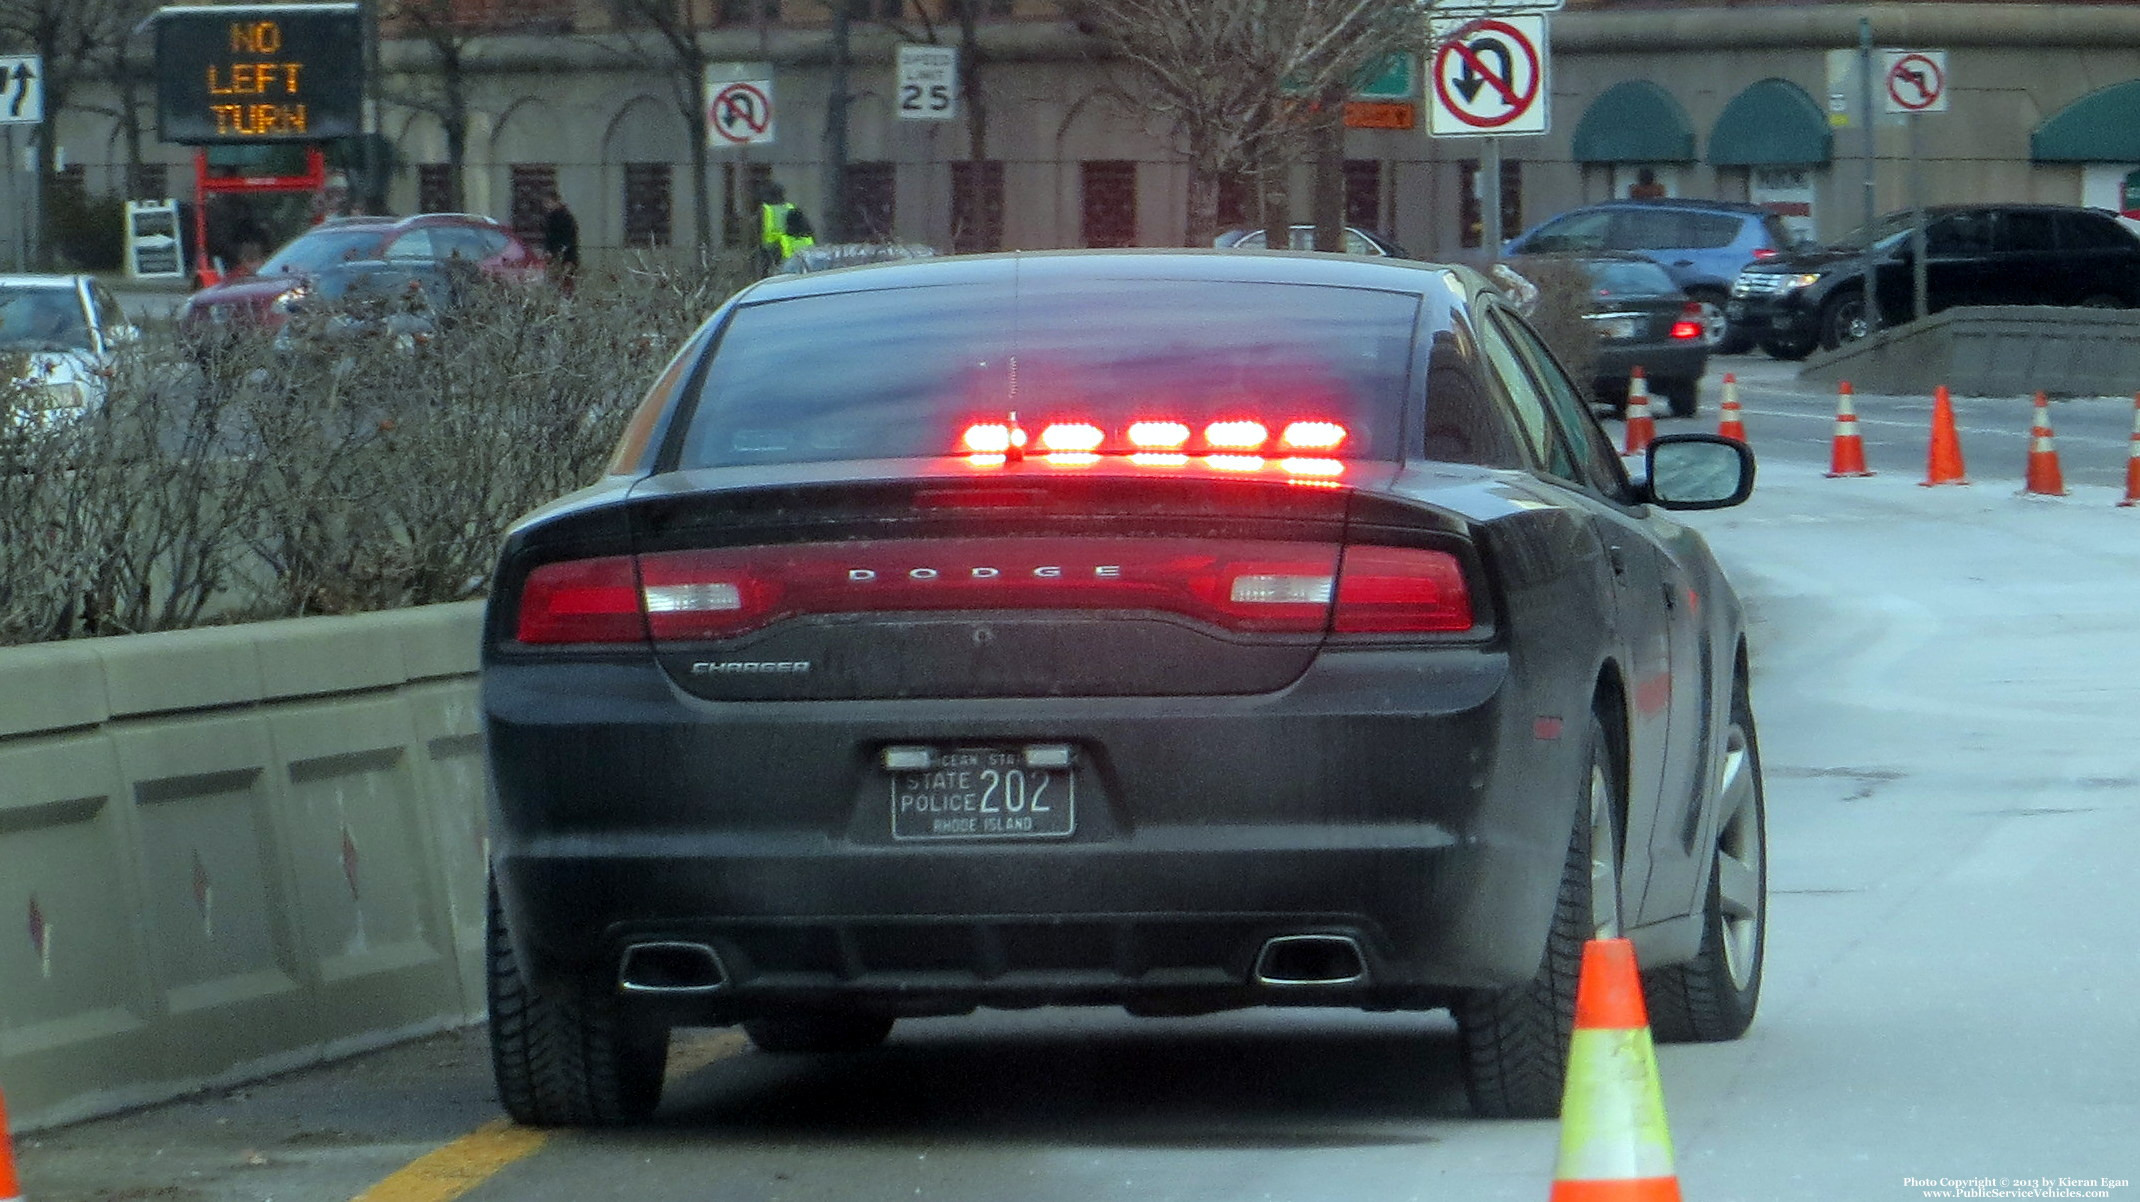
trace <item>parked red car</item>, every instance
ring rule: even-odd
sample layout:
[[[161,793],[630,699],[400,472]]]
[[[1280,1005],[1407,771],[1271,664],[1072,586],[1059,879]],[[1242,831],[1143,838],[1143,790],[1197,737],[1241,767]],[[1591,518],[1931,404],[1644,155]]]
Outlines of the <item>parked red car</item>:
[[[494,278],[530,282],[543,278],[544,261],[507,226],[479,214],[427,213],[405,217],[357,216],[328,219],[282,246],[255,273],[199,290],[188,299],[178,315],[180,336],[199,342],[214,328],[270,330],[280,326],[288,314],[281,302],[302,290],[319,271],[348,261],[426,262],[467,261]]]

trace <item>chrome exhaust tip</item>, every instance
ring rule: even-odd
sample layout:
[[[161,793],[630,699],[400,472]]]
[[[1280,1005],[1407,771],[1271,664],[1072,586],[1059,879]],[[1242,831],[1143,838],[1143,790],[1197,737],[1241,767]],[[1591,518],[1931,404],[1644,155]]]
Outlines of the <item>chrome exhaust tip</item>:
[[[1267,986],[1287,987],[1348,985],[1364,980],[1367,974],[1365,959],[1355,938],[1348,935],[1319,934],[1278,936],[1266,940],[1259,953],[1254,970],[1255,983]]]
[[[626,992],[676,995],[707,993],[720,989],[728,983],[728,976],[718,954],[707,944],[681,941],[659,941],[635,944],[625,949],[621,958],[618,975],[619,987]]]

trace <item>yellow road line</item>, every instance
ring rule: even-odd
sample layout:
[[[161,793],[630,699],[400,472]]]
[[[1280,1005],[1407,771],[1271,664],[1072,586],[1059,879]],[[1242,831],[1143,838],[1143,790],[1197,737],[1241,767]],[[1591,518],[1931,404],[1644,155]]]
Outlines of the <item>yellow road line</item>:
[[[360,1194],[353,1202],[449,1202],[473,1189],[512,1164],[534,1153],[550,1138],[548,1132],[517,1126],[506,1118],[487,1123],[459,1139],[422,1156]],[[747,1048],[747,1040],[740,1031],[726,1030],[673,1046],[666,1071],[671,1081],[687,1076]]]
[[[447,1202],[468,1192],[512,1164],[535,1152],[548,1140],[548,1133],[515,1125],[510,1120],[500,1119],[486,1124],[459,1139],[422,1156],[365,1191],[353,1202]]]

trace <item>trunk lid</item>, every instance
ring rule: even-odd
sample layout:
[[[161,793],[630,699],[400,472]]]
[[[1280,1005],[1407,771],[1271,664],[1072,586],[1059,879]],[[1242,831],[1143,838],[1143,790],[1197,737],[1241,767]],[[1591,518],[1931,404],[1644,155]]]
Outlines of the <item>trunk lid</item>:
[[[659,476],[634,490],[634,550],[656,658],[679,687],[702,698],[725,701],[1260,693],[1282,688],[1304,671],[1325,639],[1353,488],[1390,478],[1395,465],[1319,461],[1306,471],[1341,473],[1342,482],[1265,465],[1254,472],[1178,462],[1156,472],[1116,463],[976,465],[965,459],[822,465],[809,479],[759,483],[754,468],[710,469]]]

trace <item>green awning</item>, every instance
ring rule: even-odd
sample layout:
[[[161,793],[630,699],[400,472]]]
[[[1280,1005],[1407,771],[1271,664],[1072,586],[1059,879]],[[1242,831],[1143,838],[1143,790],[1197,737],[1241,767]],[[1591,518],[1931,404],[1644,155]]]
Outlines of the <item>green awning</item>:
[[[1694,136],[1686,114],[1675,99],[1655,83],[1629,79],[1611,87],[1595,99],[1586,110],[1573,135],[1573,158],[1582,163],[1694,162]]]
[[[2095,162],[2140,163],[2140,79],[2104,87],[2071,103],[2043,123],[2031,134],[2031,159],[2037,162]]]
[[[1787,80],[1772,77],[1749,85],[1725,106],[1708,136],[1708,162],[1715,166],[1764,166],[1827,163],[1832,159],[1832,132],[1823,112],[1801,87]]]

